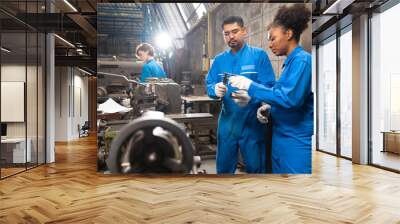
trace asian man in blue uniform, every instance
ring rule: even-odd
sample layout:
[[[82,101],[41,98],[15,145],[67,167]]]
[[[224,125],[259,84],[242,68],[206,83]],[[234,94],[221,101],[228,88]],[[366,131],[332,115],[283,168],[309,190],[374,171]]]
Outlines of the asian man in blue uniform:
[[[245,77],[261,85],[270,87],[274,84],[275,78],[273,70],[269,59],[266,53],[263,49],[250,46],[244,40],[247,34],[242,17],[232,16],[224,20],[222,26],[225,43],[229,46],[229,49],[219,54],[215,57],[206,79],[207,91],[208,95],[213,98],[221,98],[222,102],[222,106],[218,123],[217,150],[216,166],[218,174],[231,174],[235,173],[238,160],[238,155],[239,149],[242,156],[245,167],[247,173],[265,173],[266,169],[265,159],[266,155],[266,127],[256,119],[257,108],[261,106],[261,101],[254,98],[250,98],[246,91],[241,91],[223,83],[224,73],[230,73]],[[232,94],[235,90],[239,97],[233,98]]]

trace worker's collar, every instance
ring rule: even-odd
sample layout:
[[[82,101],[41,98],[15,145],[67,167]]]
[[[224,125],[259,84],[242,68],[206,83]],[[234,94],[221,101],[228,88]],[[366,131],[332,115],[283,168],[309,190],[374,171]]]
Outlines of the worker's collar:
[[[152,61],[154,61],[154,58],[152,58],[148,59],[145,63],[147,64],[151,62]]]
[[[287,57],[283,65],[281,66],[284,67],[289,63],[292,58],[296,56],[298,52],[302,51],[303,49],[299,44],[297,47],[293,49],[293,50]]]
[[[231,55],[234,56],[240,56],[245,49],[246,47],[247,49],[247,43],[244,42],[242,48],[238,51],[237,51],[235,55],[232,50],[233,49],[228,50]]]

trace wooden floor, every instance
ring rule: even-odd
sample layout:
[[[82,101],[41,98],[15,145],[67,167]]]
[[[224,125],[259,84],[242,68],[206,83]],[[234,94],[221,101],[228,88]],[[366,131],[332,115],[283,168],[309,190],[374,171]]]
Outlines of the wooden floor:
[[[26,169],[25,167],[21,168],[20,167],[16,168],[1,168],[1,176],[2,178],[5,177],[21,172],[25,171]]]
[[[112,176],[97,173],[95,165],[96,157],[96,147],[95,138],[87,138],[78,142],[57,145],[56,163],[40,167],[0,181],[0,223],[172,223],[348,223],[400,223],[400,175],[368,166],[352,165],[350,161],[340,159],[321,153],[314,153],[313,175],[298,175],[286,177],[278,175],[213,177],[152,177]]]

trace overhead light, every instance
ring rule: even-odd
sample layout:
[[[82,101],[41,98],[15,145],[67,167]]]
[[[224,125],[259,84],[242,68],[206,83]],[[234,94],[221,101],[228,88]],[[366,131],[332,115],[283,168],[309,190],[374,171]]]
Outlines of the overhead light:
[[[77,47],[82,48],[86,46],[84,44],[80,42],[76,42],[75,45]]]
[[[78,67],[78,71],[79,70],[84,73],[90,76],[93,75],[87,71],[84,70]]]
[[[163,33],[159,33],[156,37],[155,41],[156,41],[157,46],[164,50],[169,48],[169,46],[170,48],[172,44],[171,37],[165,32],[161,32]]]
[[[74,12],[78,12],[78,10],[69,2],[67,1],[69,0],[63,0]]]
[[[1,46],[1,51],[3,51],[7,53],[10,53],[12,51],[6,48],[2,47]]]
[[[74,45],[60,36],[56,34],[54,34],[55,36],[56,37],[65,43],[73,48],[75,48],[75,45]]]

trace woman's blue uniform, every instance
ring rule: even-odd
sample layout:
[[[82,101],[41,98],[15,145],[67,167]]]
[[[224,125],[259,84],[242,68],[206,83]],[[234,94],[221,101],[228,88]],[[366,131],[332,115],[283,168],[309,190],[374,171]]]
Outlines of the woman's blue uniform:
[[[258,121],[256,117],[257,108],[261,105],[261,101],[256,99],[251,99],[247,106],[241,107],[234,102],[231,96],[233,90],[231,86],[228,86],[228,91],[222,99],[222,106],[218,124],[218,135],[217,137],[218,143],[216,167],[217,165],[217,173],[234,173],[236,169],[239,148],[245,164],[247,173],[262,173],[266,172],[265,160],[266,148],[265,135],[266,137],[266,126]],[[223,80],[224,72],[243,75],[258,83],[261,85],[272,86],[275,80],[274,72],[268,57],[264,50],[259,48],[251,47],[246,44],[234,55],[230,50],[225,51],[216,56],[206,79],[207,89],[208,95],[213,98],[218,98],[215,94],[215,85]]]
[[[273,121],[272,144],[272,165],[273,173],[311,173],[312,161],[311,146],[313,131],[313,93],[311,89],[311,81],[312,77],[311,68],[311,55],[298,46],[290,53],[284,63],[283,71],[279,80],[275,83],[273,87],[269,88],[254,82],[250,85],[248,92],[251,97],[265,102],[272,105],[271,114]]]
[[[154,59],[152,59],[143,64],[142,71],[140,79],[141,82],[145,82],[146,78],[154,77],[157,78],[166,78],[166,74],[162,68],[158,65]]]

